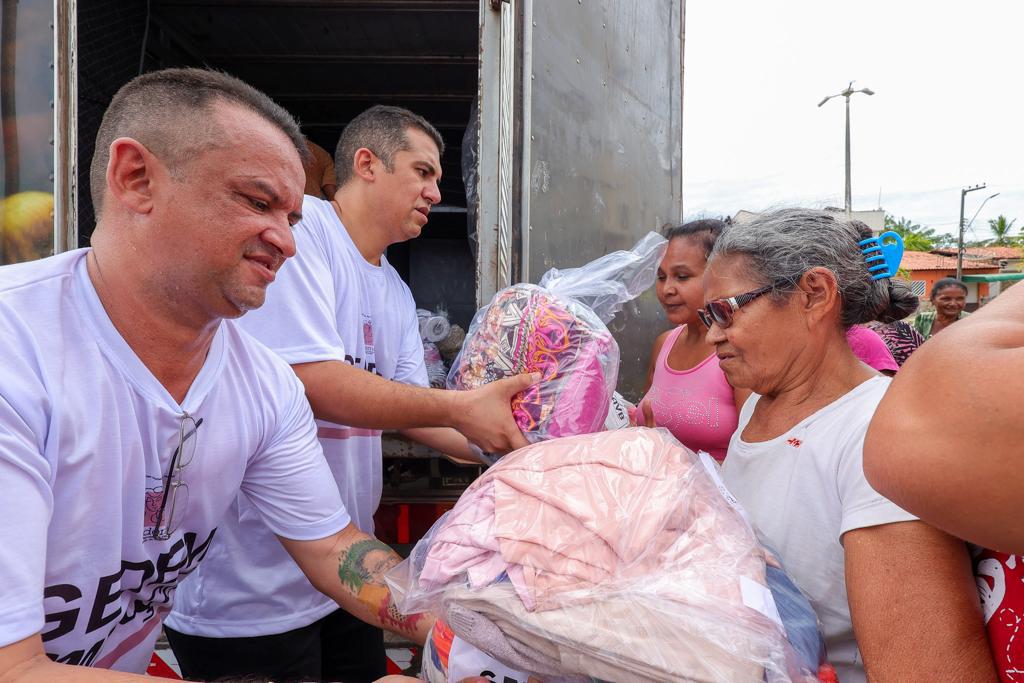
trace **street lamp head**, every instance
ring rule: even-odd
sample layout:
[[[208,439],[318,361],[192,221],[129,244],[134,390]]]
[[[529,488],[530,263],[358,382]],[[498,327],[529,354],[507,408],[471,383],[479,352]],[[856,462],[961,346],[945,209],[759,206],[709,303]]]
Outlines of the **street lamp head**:
[[[821,107],[832,98],[841,96],[845,98],[846,121],[845,127],[845,207],[847,214],[852,211],[852,196],[850,174],[850,97],[857,92],[861,92],[872,96],[874,92],[868,88],[857,90],[853,90],[854,81],[850,81],[848,87],[840,93],[826,97],[819,102],[817,106]]]

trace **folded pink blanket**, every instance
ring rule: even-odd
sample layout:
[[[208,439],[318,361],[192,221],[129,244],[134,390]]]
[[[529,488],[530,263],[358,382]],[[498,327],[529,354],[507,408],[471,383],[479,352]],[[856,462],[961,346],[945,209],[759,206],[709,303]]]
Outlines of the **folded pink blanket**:
[[[765,552],[745,519],[721,494],[701,460],[662,429],[633,428],[557,439],[527,446],[503,458],[469,487],[453,510],[443,517],[388,579],[401,610],[445,613],[458,606],[482,615],[520,646],[561,663],[537,674],[587,675],[610,680],[759,680],[768,669],[774,681],[785,672],[790,650],[783,628],[766,604],[774,604],[767,586]]]

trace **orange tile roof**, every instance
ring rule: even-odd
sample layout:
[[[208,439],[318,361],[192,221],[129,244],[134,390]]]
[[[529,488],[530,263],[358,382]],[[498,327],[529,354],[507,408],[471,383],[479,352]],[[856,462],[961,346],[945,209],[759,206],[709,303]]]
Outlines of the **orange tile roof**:
[[[903,255],[900,267],[908,271],[931,270],[956,270],[956,257],[927,252],[906,251]],[[998,265],[990,262],[983,262],[965,259],[963,265],[963,270],[989,270],[996,273],[999,269]]]
[[[975,257],[1005,260],[1018,259],[1024,258],[1024,250],[1019,247],[997,246],[989,246],[987,247],[969,247],[965,249],[965,254]],[[943,248],[934,250],[933,253],[956,256],[956,248]]]

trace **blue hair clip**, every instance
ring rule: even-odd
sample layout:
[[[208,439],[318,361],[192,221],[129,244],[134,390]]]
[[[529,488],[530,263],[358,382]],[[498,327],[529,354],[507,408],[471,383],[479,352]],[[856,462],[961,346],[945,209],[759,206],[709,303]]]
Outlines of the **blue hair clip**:
[[[892,231],[882,233],[878,236],[862,240],[858,244],[861,248],[873,280],[895,277],[898,270],[904,251],[904,242],[899,234]]]

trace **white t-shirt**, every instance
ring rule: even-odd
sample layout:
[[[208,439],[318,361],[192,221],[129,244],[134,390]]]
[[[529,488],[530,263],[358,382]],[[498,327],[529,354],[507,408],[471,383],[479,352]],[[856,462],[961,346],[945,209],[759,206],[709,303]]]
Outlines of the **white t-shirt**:
[[[0,268],[0,480],[0,647],[41,632],[46,652],[56,661],[144,673],[177,584],[208,554],[224,513],[241,490],[274,532],[291,539],[318,539],[341,530],[350,521],[334,486],[324,485],[328,470],[315,436],[315,426],[300,383],[286,364],[230,322],[220,324],[205,362],[183,401],[179,405],[140,361],[110,321],[88,277],[84,249],[30,263]],[[192,459],[182,470],[171,533],[153,533],[172,456],[178,447],[183,413],[203,422],[188,439],[195,439]]]
[[[265,305],[242,318],[241,325],[291,364],[329,360],[344,361],[391,380],[420,385],[428,384],[414,301],[408,288],[384,257],[379,267],[364,260],[328,201],[305,196],[302,221],[293,229],[298,253],[284,265],[269,290]],[[209,559],[182,589],[167,625],[184,633],[210,637],[244,637],[280,633],[307,625],[336,609],[337,605],[314,589],[243,497],[236,507],[232,508],[231,523],[223,525]],[[380,501],[383,481],[380,432],[317,420],[320,441],[347,509],[360,530],[373,534],[373,515]]]
[[[866,680],[853,632],[845,582],[844,551],[839,539],[847,530],[917,519],[876,492],[864,478],[862,462],[863,443],[868,424],[890,381],[884,377],[874,377],[810,416],[779,437],[765,442],[746,443],[741,436],[760,397],[753,394],[743,407],[722,468],[722,476],[728,489],[740,501],[767,544],[778,554],[787,573],[810,600],[823,627],[829,658],[843,683]]]

